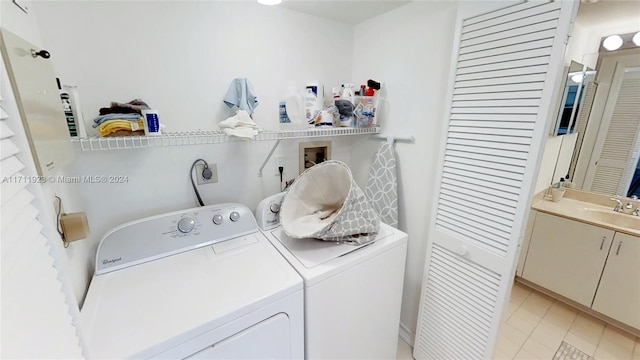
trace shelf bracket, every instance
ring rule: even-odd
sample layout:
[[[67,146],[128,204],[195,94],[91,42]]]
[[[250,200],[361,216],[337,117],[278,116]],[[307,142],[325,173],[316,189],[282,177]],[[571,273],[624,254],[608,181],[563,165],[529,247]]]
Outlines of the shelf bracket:
[[[269,161],[273,154],[276,149],[280,143],[282,139],[278,139],[274,145],[271,150],[268,154],[266,158],[262,164],[259,170],[258,175],[260,177],[262,177],[263,170],[267,163]]]

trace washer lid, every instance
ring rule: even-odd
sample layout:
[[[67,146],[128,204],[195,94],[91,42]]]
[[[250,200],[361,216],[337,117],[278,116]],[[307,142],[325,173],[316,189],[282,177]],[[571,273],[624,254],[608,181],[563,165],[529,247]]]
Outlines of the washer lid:
[[[93,277],[81,314],[83,329],[92,358],[149,358],[174,347],[205,332],[209,331],[302,289],[302,279],[259,231],[251,234],[219,243]],[[230,335],[223,333],[221,339]]]
[[[311,238],[307,239],[298,239],[292,238],[285,234],[281,227],[271,232],[275,238],[279,240],[306,268],[313,268],[334,259],[368,246],[379,240],[392,235],[392,231],[387,227],[381,226],[378,235],[375,240],[369,242],[362,245],[354,245],[347,243],[342,243],[326,241]]]

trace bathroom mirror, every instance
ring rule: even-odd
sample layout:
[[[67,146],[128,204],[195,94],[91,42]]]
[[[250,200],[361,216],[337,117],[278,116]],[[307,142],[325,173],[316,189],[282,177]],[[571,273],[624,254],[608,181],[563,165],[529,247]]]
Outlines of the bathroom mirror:
[[[605,51],[600,45],[603,38],[612,34],[637,33],[640,29],[636,15],[632,15],[627,2],[595,3],[591,4],[583,2],[580,7],[566,55],[568,59],[576,59],[566,69],[564,88],[559,92],[558,107],[554,124],[550,131],[551,139],[556,136],[559,141],[554,142],[558,156],[548,159],[555,162],[555,171],[551,181],[556,182],[567,174],[578,189],[611,195],[640,196],[640,99],[640,46],[629,45],[625,50]]]
[[[586,126],[580,147],[576,147],[572,161],[574,165],[571,169],[574,181],[579,188],[609,195],[636,196],[640,195],[640,173],[638,160],[640,156],[640,46],[636,49],[601,54],[598,63],[598,73],[596,77],[597,88],[593,97],[593,105]]]
[[[553,131],[555,136],[573,133],[576,131],[576,119],[579,112],[584,101],[585,95],[585,90],[590,83],[592,83],[595,77],[595,71],[592,69],[576,61],[572,60],[569,66],[565,68],[564,77],[564,86],[559,100],[558,113]]]

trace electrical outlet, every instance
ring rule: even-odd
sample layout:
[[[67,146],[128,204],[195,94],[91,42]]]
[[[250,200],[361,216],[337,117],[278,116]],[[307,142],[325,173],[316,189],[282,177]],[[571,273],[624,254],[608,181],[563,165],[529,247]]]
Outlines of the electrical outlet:
[[[197,183],[198,185],[216,183],[218,182],[218,179],[217,164],[211,164],[210,162],[209,167],[210,171],[211,169],[212,175],[210,179],[205,179],[202,175],[204,169],[204,165],[200,164],[196,165],[196,173]]]
[[[284,179],[284,174],[286,174],[286,169],[284,166],[285,161],[285,157],[283,156],[276,156],[278,157],[274,157],[275,167],[275,176],[280,176],[279,167],[283,167],[283,177]]]

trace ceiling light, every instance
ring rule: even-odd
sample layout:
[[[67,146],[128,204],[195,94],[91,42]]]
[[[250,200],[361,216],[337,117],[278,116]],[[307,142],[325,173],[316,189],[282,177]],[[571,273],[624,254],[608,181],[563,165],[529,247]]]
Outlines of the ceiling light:
[[[281,4],[282,0],[257,0],[258,3],[264,5],[269,5],[269,6]]]
[[[640,46],[640,32],[638,32],[633,36],[632,41],[636,46]]]
[[[619,49],[623,44],[623,39],[618,35],[613,35],[606,37],[602,44],[603,47],[609,51],[613,51]]]
[[[584,78],[583,73],[580,72],[575,74],[570,77],[573,82],[580,84]]]

